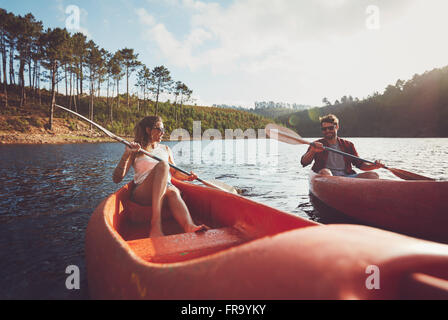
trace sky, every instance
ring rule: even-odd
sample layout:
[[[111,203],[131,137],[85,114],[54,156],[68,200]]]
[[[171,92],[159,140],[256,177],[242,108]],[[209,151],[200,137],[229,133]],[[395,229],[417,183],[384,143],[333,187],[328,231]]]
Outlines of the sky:
[[[413,75],[448,65],[448,44],[446,40],[448,1],[444,0],[235,0],[231,1],[191,0],[98,0],[94,1],[56,0],[24,0],[12,1],[0,0],[0,7],[18,15],[30,12],[48,28],[74,26],[70,6],[79,8],[79,28],[68,30],[72,32],[81,31],[101,47],[113,52],[125,47],[132,48],[139,54],[139,60],[151,69],[162,64],[169,69],[174,80],[184,82],[191,89],[197,105],[227,104],[254,108],[254,101],[271,101],[321,106],[324,97],[333,102],[347,94],[362,99],[376,92],[382,93],[388,84],[395,84],[398,79],[409,80]]]

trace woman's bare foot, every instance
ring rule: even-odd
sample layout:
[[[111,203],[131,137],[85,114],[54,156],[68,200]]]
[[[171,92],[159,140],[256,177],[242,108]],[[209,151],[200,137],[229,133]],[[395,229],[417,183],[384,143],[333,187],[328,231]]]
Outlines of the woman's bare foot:
[[[200,226],[196,225],[192,224],[194,225],[189,226],[185,232],[201,232],[206,231],[210,229],[209,227],[203,224],[199,225]]]

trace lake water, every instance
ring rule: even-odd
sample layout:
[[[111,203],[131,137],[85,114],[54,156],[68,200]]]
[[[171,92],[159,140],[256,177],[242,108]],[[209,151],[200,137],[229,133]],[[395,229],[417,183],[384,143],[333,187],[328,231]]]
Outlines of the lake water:
[[[1,256],[0,299],[88,299],[88,292],[84,259],[84,241],[85,231],[91,213],[102,200],[132,178],[131,172],[119,186],[111,181],[112,172],[124,149],[123,145],[116,143],[95,144],[39,145],[18,145],[0,146],[0,248]],[[193,170],[202,179],[217,179],[243,190],[245,197],[300,216],[317,220],[308,193],[308,168],[301,168],[300,157],[307,150],[305,145],[271,145],[264,140],[228,140],[207,142],[167,142],[174,152],[176,164],[184,170]],[[361,157],[370,160],[381,159],[390,167],[402,169],[443,180],[448,180],[448,138],[398,138],[352,138]],[[65,284],[68,275],[64,272],[69,264],[80,267],[81,285],[80,290],[67,290]],[[399,179],[386,170],[379,170],[381,178]]]

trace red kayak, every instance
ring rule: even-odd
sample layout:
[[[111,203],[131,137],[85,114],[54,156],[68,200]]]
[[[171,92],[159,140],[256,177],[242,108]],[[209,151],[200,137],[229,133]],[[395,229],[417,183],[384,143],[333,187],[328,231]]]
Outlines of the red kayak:
[[[340,213],[372,226],[379,227],[417,237],[444,242],[448,242],[448,181],[415,181],[349,178],[318,175],[312,172],[310,176],[310,192],[323,203]]]
[[[139,206],[129,200],[132,183],[125,186],[104,200],[93,213],[86,232],[86,259],[90,296],[94,299],[315,299],[383,299],[428,298],[448,299],[448,245],[420,240],[364,226],[346,225],[325,226],[247,199],[237,195],[172,179],[174,184],[179,188],[195,222],[207,224],[212,229],[199,233],[183,233],[173,219],[163,220],[164,237],[148,238],[149,228],[148,223],[138,224],[130,222],[129,215],[136,210],[147,210],[151,208]]]

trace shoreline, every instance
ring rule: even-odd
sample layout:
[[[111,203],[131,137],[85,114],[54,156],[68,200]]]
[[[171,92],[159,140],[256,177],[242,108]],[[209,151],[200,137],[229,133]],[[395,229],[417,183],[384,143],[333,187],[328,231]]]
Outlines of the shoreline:
[[[73,144],[96,143],[121,143],[113,139],[96,133],[88,134],[69,134],[41,133],[37,134],[6,131],[0,131],[0,145],[33,145],[56,144]],[[180,141],[214,141],[207,139],[190,139],[179,140],[177,139],[162,139],[163,142]],[[129,141],[133,141],[133,137],[121,137]],[[213,139],[216,140],[235,140],[233,139]],[[237,140],[243,140],[241,137]],[[247,138],[251,140],[255,138]]]

